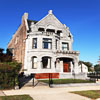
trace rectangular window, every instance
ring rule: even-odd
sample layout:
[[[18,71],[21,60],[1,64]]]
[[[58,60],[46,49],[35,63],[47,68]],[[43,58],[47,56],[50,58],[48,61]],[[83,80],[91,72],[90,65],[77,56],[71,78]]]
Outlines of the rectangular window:
[[[43,48],[46,49],[52,49],[52,39],[44,38],[43,39]]]
[[[56,38],[56,50],[58,47],[58,40]]]
[[[37,48],[37,38],[33,38],[33,48]]]
[[[62,42],[62,50],[67,50],[65,51],[69,50],[69,48],[68,43]]]

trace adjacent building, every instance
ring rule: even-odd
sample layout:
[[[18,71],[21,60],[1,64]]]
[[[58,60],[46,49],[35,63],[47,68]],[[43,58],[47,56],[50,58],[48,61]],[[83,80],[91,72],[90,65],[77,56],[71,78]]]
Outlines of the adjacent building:
[[[37,74],[34,76],[37,78],[46,78],[48,77],[48,73],[52,73],[53,77],[56,78],[72,78],[74,74],[78,76],[83,73],[87,73],[88,71],[87,67],[81,66],[81,68],[78,64],[79,60],[79,52],[77,51],[73,51],[72,47],[73,41],[73,37],[69,29],[66,25],[61,23],[54,15],[52,12],[52,10],[49,10],[47,15],[39,21],[32,20],[28,20],[28,13],[24,13],[23,17],[22,15],[22,20],[21,24],[18,29],[15,33],[12,38],[8,44],[7,48],[11,50],[13,55],[13,59],[17,60],[17,61],[22,63],[23,67],[22,66],[22,71],[24,71],[24,74],[29,75],[33,73]]]

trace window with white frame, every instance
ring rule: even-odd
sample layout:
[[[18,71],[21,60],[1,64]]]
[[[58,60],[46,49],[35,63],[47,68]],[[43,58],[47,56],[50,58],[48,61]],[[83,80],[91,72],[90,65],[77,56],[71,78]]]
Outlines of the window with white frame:
[[[69,50],[69,46],[68,43],[64,42],[62,42],[62,50],[66,51]]]
[[[45,69],[50,69],[51,67],[51,57],[42,57],[42,68]]]
[[[52,39],[48,38],[43,38],[43,48],[46,49],[52,49]]]
[[[33,38],[33,44],[32,48],[34,49],[37,48],[37,38]]]
[[[35,57],[32,57],[32,69],[36,69],[37,67],[37,57],[33,56]]]

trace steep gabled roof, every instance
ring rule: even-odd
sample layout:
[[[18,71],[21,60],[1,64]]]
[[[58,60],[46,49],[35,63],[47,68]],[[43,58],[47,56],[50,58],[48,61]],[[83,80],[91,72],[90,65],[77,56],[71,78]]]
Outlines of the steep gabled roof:
[[[47,27],[49,25],[55,26],[55,27],[59,29],[59,28],[63,28],[64,26],[54,15],[52,12],[52,10],[49,10],[48,14],[35,24],[39,26],[43,26]]]

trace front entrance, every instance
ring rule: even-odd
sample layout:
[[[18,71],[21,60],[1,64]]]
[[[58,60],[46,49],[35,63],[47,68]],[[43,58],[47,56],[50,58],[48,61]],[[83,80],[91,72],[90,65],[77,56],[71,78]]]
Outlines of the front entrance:
[[[66,72],[71,72],[71,66],[73,65],[71,65],[73,61],[73,59],[71,58],[64,57],[66,58],[62,57],[59,57],[61,58],[57,58],[57,63],[58,67],[61,67],[59,68],[63,67],[63,72],[68,73]]]
[[[63,63],[63,72],[68,72],[68,64],[67,63]]]

